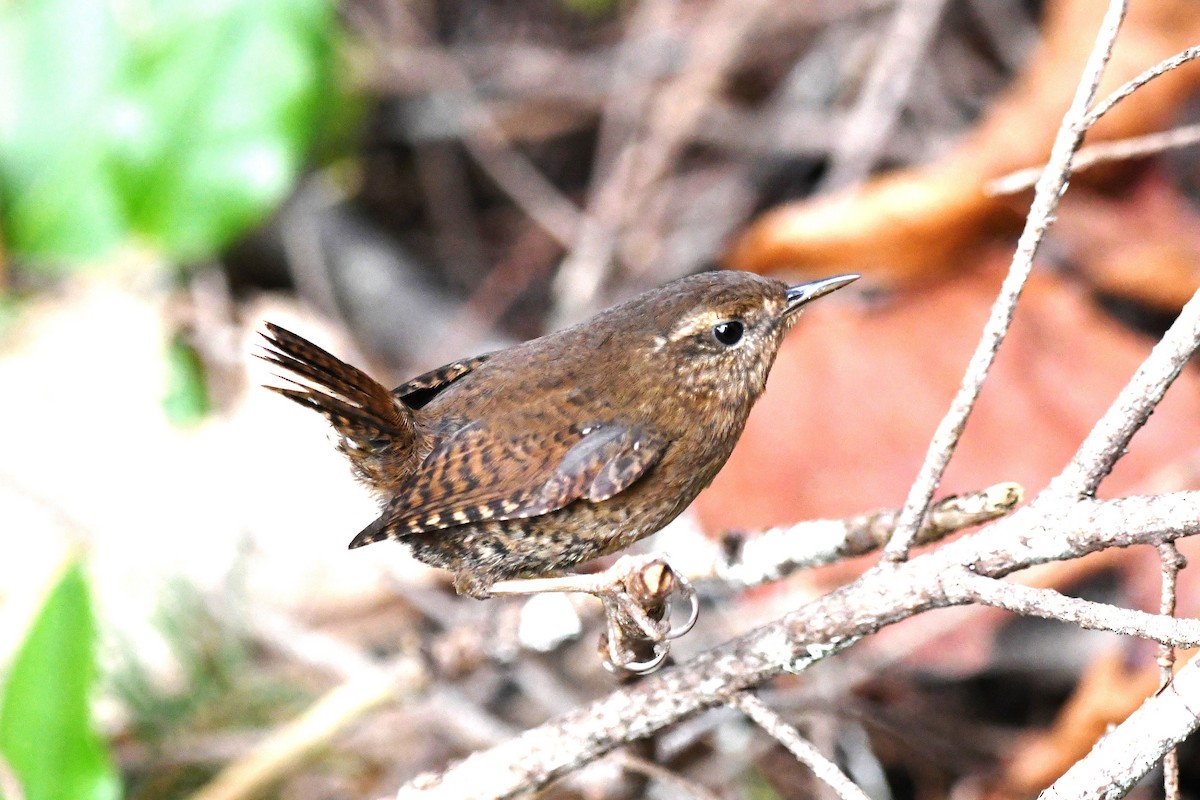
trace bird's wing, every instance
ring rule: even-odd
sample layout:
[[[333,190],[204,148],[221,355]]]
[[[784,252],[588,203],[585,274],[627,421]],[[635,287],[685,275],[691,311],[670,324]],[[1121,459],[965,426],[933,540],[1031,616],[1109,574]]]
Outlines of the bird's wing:
[[[410,408],[421,408],[446,388],[469,373],[489,359],[490,353],[449,363],[416,377],[393,389],[392,394]]]
[[[666,439],[648,427],[610,423],[572,426],[545,434],[530,430],[514,435],[500,435],[479,421],[463,428],[436,447],[401,492],[386,507],[381,517],[361,532],[351,543],[352,548],[393,536],[403,537],[480,521],[528,518],[557,510],[576,500],[601,502],[623,491],[646,473],[659,459],[667,446]]]

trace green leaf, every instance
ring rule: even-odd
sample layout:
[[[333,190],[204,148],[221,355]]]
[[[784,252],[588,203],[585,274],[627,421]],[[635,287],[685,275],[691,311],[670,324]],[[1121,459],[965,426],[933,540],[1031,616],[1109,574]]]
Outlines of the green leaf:
[[[332,77],[337,26],[332,0],[146,0],[132,5],[114,0],[11,0],[0,3],[0,210],[11,250],[28,258],[54,260],[97,258],[132,238],[148,242],[170,258],[206,258],[272,211],[288,193],[322,124],[339,103]]]
[[[204,365],[199,355],[183,336],[177,335],[170,341],[167,351],[168,384],[163,403],[165,413],[173,424],[184,427],[196,424],[210,413],[212,405],[208,390]]]
[[[124,186],[132,225],[177,257],[200,257],[232,239],[275,207],[290,189],[330,99],[333,14],[328,0],[160,0],[153,4],[153,28],[136,42],[123,89],[131,109],[138,109],[147,124],[139,136],[141,147],[123,154]]]
[[[42,607],[9,669],[0,707],[0,750],[22,785],[26,800],[113,800],[120,796],[120,781],[104,743],[92,724],[90,702],[96,676],[95,655],[95,622],[83,570],[77,562],[66,570]]]
[[[12,0],[0,3],[0,197],[8,246],[13,252],[71,258],[98,254],[120,243],[124,215],[108,174],[102,130],[106,99],[124,56],[118,30],[105,3],[74,0]]]

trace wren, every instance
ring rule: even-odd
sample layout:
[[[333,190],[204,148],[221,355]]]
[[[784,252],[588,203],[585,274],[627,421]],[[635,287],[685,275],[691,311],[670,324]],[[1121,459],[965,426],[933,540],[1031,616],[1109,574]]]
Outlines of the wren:
[[[267,387],[327,417],[338,435],[338,445],[359,478],[382,500],[382,514],[352,539],[351,549],[390,538],[408,544],[417,560],[452,571],[457,591],[482,599],[496,581],[554,575],[589,560],[621,550],[662,528],[684,510],[725,464],[767,379],[782,340],[805,305],[854,281],[858,275],[844,275],[793,286],[745,272],[713,271],[681,278],[602,312],[581,324],[499,351],[457,361],[417,377],[391,390],[297,335],[268,322],[265,358],[296,376],[289,387]]]

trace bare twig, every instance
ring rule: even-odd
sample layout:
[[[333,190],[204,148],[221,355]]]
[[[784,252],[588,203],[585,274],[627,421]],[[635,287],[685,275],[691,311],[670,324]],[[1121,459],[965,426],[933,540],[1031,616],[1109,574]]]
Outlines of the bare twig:
[[[663,76],[668,66],[663,56],[671,43],[663,40],[679,5],[678,0],[649,0],[637,4],[631,11],[625,35],[616,51],[604,97],[594,159],[591,192],[587,205],[587,216],[609,218],[617,209],[605,206],[618,198],[602,196],[624,185],[629,176],[615,176],[614,171],[622,166],[620,155],[640,126],[647,107],[652,97],[656,81]]]
[[[838,189],[859,183],[874,166],[904,107],[914,78],[937,29],[946,0],[904,0],[896,4],[888,28],[883,34],[880,48],[854,108],[841,125],[841,135],[834,139],[829,172],[822,183],[822,189]]]
[[[1184,148],[1200,143],[1200,124],[1191,124],[1164,131],[1084,146],[1077,153],[1072,165],[1072,175],[1099,164],[1135,159],[1174,149]],[[1032,188],[1045,165],[1015,171],[990,181],[984,186],[984,192],[990,196],[1000,196],[1019,192]]]
[[[1179,572],[1186,563],[1175,542],[1164,542],[1157,547],[1162,573],[1162,588],[1159,614],[1173,618],[1176,612],[1177,582]],[[1179,800],[1180,795],[1178,751],[1174,747],[1163,757],[1164,791],[1165,800]],[[1175,646],[1164,642],[1159,648],[1160,692],[1166,689],[1172,680],[1176,659]]]
[[[1075,95],[1055,138],[1048,164],[1037,184],[1031,208],[1011,265],[985,326],[979,343],[971,358],[959,389],[934,435],[921,468],[911,488],[895,532],[884,553],[884,562],[898,563],[906,559],[930,502],[965,426],[995,357],[1011,323],[1019,297],[1032,268],[1034,256],[1052,219],[1067,181],[1074,152],[1079,148],[1085,129],[1081,124],[1097,91],[1101,76],[1110,56],[1127,4],[1126,0],[1111,0]]]
[[[730,699],[730,704],[738,709],[784,747],[798,760],[811,769],[815,776],[826,784],[843,800],[869,800],[868,795],[848,778],[837,765],[822,755],[816,747],[801,736],[798,731],[779,716],[754,695],[748,692],[741,692]]]
[[[1080,556],[1107,548],[1159,542],[1200,533],[1200,493],[1187,493],[1025,508],[983,530],[887,570],[873,572],[770,623],[700,655],[682,667],[668,669],[486,751],[475,753],[441,773],[421,775],[399,791],[399,800],[447,798],[474,800],[509,798],[537,788],[628,741],[639,739],[704,709],[727,702],[738,692],[786,672],[799,672],[892,623],[930,609],[961,602],[945,592],[940,578],[950,571],[966,567],[979,574],[999,577],[1034,564]]]
[[[569,246],[579,225],[580,215],[578,207],[559,192],[532,163],[511,146],[503,129],[486,105],[478,97],[471,78],[451,53],[440,48],[439,74],[444,82],[444,91],[431,97],[430,102],[439,104],[444,113],[462,118],[465,131],[464,144],[478,164],[501,189],[533,220],[560,243]],[[428,47],[437,47],[404,3],[391,3],[387,9],[396,25]],[[387,40],[374,43],[381,62],[402,73],[405,68],[404,49]],[[373,28],[369,25],[361,25],[362,32],[370,37]]]
[[[512,148],[502,129],[482,103],[472,97],[461,102],[458,112],[464,116],[469,132],[463,141],[473,158],[497,185],[535,222],[552,237],[564,245],[570,242],[579,224],[580,216],[578,208],[568,199],[527,159]],[[459,90],[467,94],[471,90],[464,86]]]
[[[1082,129],[1086,130],[1095,125],[1098,120],[1118,103],[1152,80],[1190,61],[1200,57],[1200,45],[1189,48],[1151,67],[1125,83],[1093,108],[1081,121]]]
[[[723,538],[719,552],[712,554],[703,567],[695,567],[687,573],[692,581],[715,578],[734,586],[748,587],[782,579],[801,569],[808,569],[862,555],[884,546],[894,530],[900,510],[890,509],[840,520],[812,520],[749,535],[730,533]],[[917,537],[917,544],[931,543],[963,529],[990,521],[1010,512],[1022,500],[1022,488],[1016,483],[1001,483],[983,490],[943,498],[932,506]]]
[[[1200,646],[1200,619],[1177,619],[1166,612],[1158,615],[1065,596],[1055,591],[999,581],[962,570],[946,575],[947,591],[952,595],[959,595],[964,600],[1004,609],[1018,614],[1056,620],[1091,630],[1099,630],[1143,638],[1173,646],[1189,648]]]
[[[286,726],[242,753],[197,797],[206,800],[233,800],[248,796],[275,781],[320,748],[332,741],[344,728],[388,698],[389,690],[397,702],[420,694],[433,677],[415,661],[403,659],[391,668],[371,662],[360,650],[337,639],[306,628],[283,614],[260,610],[248,622],[251,634],[268,646],[301,663],[325,670],[343,679],[343,683]],[[785,530],[793,552],[789,563],[813,566],[853,555],[855,546],[868,550],[882,545],[898,512],[893,510],[842,521],[831,520],[800,524]],[[930,516],[929,540],[950,531],[984,522],[1009,511],[1019,501],[1020,491],[1014,484],[1001,484],[982,491],[944,498]],[[460,630],[450,630],[430,646],[436,672],[456,673],[463,671],[454,662]],[[795,547],[811,545],[814,527],[834,527],[843,540],[840,547],[825,536],[832,549],[808,554],[810,558],[796,558]],[[745,552],[752,561],[741,567],[743,579],[747,568],[758,572],[757,584],[769,579],[772,571],[756,553],[755,542],[762,538],[783,537],[783,529],[749,539]],[[706,558],[704,571],[695,575],[697,579],[717,577],[721,554],[715,550]],[[539,631],[545,633],[546,619],[538,618]],[[737,573],[737,565],[729,563],[730,574]],[[399,670],[394,679],[388,678],[389,670]],[[468,633],[476,639],[473,627]]]
[[[1086,756],[1075,764],[1039,796],[1039,800],[1087,800],[1091,798],[1110,800],[1121,798],[1170,750],[1200,726],[1200,660],[1194,658],[1175,674],[1174,680],[1167,688],[1146,700],[1136,711],[1100,740]]]
[[[345,322],[331,271],[328,255],[322,241],[322,231],[319,221],[329,208],[345,198],[326,172],[319,172],[307,179],[295,193],[292,202],[292,213],[281,216],[281,242],[290,272],[300,294],[324,313]]]
[[[1146,421],[1171,384],[1200,345],[1200,291],[1184,307],[1177,318],[1103,416],[1091,430],[1066,468],[1051,481],[1035,502],[1051,502],[1055,500],[1091,496],[1125,451],[1132,436]]]
[[[629,196],[629,186],[638,164],[637,132],[653,94],[654,82],[659,66],[650,57],[648,44],[660,36],[677,8],[677,0],[648,0],[637,5],[632,13],[624,40],[618,51],[602,115],[593,167],[593,178],[583,218],[567,256],[559,267],[554,286],[558,301],[559,322],[572,321],[599,291],[615,249],[615,243],[627,204],[637,204],[637,198]]]
[[[766,4],[765,0],[713,0],[697,23],[689,42],[687,63],[655,99],[642,141],[618,157],[609,178],[595,196],[595,207],[613,212],[611,218],[591,220],[593,207],[589,207],[589,221],[580,229],[587,238],[578,242],[562,265],[555,282],[557,325],[577,321],[601,288],[616,249],[620,227],[628,221],[639,226],[639,215],[645,217],[645,201],[649,192],[673,167],[711,98],[719,88],[733,60]],[[640,258],[637,265],[643,266],[653,259]]]
[[[619,752],[614,759],[624,769],[635,772],[657,781],[680,792],[684,796],[690,797],[696,800],[720,800],[717,795],[702,786],[686,779],[672,771],[645,759],[637,757],[627,752]]]

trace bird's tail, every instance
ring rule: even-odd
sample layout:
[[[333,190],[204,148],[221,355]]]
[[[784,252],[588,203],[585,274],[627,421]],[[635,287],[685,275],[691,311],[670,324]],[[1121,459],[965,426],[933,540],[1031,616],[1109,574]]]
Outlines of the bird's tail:
[[[300,336],[272,323],[266,323],[266,331],[261,333],[267,344],[261,358],[286,370],[302,380],[286,375],[279,376],[293,385],[288,387],[270,386],[265,387],[326,416],[340,437],[339,447],[351,462],[359,477],[372,486],[384,491],[411,471],[416,449],[416,434],[410,409],[393,396],[391,392],[361,370],[339,359]]]

